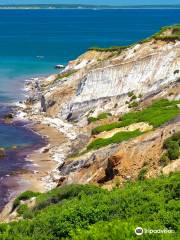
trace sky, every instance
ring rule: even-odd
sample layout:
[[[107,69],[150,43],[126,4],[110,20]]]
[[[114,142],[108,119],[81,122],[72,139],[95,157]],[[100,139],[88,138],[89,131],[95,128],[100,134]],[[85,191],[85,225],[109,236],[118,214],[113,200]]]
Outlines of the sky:
[[[63,3],[70,4],[78,3],[85,4],[93,4],[118,5],[130,5],[147,4],[151,4],[149,5],[156,4],[180,4],[180,1],[178,0],[0,0],[0,4],[39,4],[46,4],[51,3],[51,4],[55,3],[59,3],[59,4]]]

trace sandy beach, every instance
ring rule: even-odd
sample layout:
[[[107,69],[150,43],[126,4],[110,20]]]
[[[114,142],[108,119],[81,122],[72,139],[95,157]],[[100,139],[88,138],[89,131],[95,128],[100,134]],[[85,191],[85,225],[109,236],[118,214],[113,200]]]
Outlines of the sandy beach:
[[[41,149],[35,151],[31,154],[28,156],[27,160],[31,161],[35,166],[35,170],[31,171],[28,171],[22,174],[21,173],[21,178],[28,183],[29,186],[28,186],[27,190],[29,190],[37,192],[45,192],[47,189],[46,182],[44,178],[48,176],[52,170],[53,170],[58,166],[58,162],[54,161],[52,157],[53,153],[53,149],[57,147],[65,142],[65,138],[63,134],[62,134],[54,128],[47,125],[41,124],[36,124],[33,128],[33,130],[41,135],[46,137],[48,141],[47,145]]]

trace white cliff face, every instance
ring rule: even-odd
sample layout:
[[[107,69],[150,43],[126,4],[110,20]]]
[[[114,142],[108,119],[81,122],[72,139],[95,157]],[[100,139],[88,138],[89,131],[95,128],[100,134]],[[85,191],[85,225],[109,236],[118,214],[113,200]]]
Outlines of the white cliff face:
[[[52,159],[58,163],[58,168],[53,171],[44,178],[48,189],[55,187],[58,182],[67,184],[72,183],[85,183],[93,181],[97,181],[107,167],[107,162],[110,156],[118,150],[118,145],[110,145],[105,148],[92,152],[87,153],[75,159],[68,158],[72,155],[85,148],[89,142],[92,129],[87,120],[89,116],[96,117],[99,113],[108,112],[116,119],[120,114],[129,111],[128,105],[131,98],[127,93],[132,92],[137,96],[136,101],[140,103],[139,108],[146,106],[149,100],[152,101],[156,99],[165,97],[171,100],[180,98],[180,93],[178,88],[180,76],[180,41],[171,41],[169,42],[151,39],[150,41],[135,45],[124,50],[121,53],[117,51],[89,51],[75,60],[70,62],[63,72],[63,76],[54,75],[38,81],[38,87],[36,83],[31,85],[33,96],[30,100],[25,113],[29,118],[43,123],[55,128],[63,134],[64,138],[64,142],[59,145],[52,148],[50,152]],[[42,111],[41,96],[45,97],[46,111]],[[142,140],[141,137],[138,143],[140,154],[142,151]],[[144,150],[144,158],[145,162],[149,152]],[[149,143],[145,137],[144,141],[146,148]],[[144,123],[137,123],[142,126],[136,126],[138,129],[142,127]],[[152,156],[154,157],[154,150],[151,145]],[[99,137],[106,138],[103,132]],[[114,134],[116,129],[107,134]],[[157,134],[162,135],[161,128]],[[137,164],[139,160],[138,157],[142,155],[137,156]],[[160,154],[160,149],[158,153],[158,158]]]
[[[83,108],[84,112],[92,108],[107,109],[112,109],[114,104],[118,102],[119,109],[123,110],[123,106],[126,100],[126,96],[128,92],[133,91],[137,94],[141,94],[146,95],[146,94],[157,90],[168,84],[177,80],[180,75],[180,41],[175,43],[171,43],[159,44],[160,46],[156,44],[150,43],[142,45],[139,44],[134,47],[127,50],[118,57],[114,59],[116,63],[114,65],[113,60],[105,66],[89,71],[79,84],[75,95],[68,105],[64,106],[63,110],[60,115],[77,112],[80,113]]]

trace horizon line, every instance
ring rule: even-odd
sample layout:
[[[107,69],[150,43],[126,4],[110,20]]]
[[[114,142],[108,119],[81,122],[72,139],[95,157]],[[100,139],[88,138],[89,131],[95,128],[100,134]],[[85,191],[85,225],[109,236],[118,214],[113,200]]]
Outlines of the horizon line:
[[[68,3],[28,3],[30,4],[25,3],[19,4],[14,3],[10,4],[1,4],[0,2],[0,6],[35,6],[33,5],[38,6],[46,6],[50,5],[57,6],[64,6],[62,5],[71,6],[97,6],[102,7],[100,6],[109,7],[135,7],[139,6],[143,7],[142,6],[146,7],[151,6],[180,6],[180,4],[179,3],[175,4],[129,4],[115,5],[111,4],[113,5],[107,4],[90,4],[76,3],[72,4]]]

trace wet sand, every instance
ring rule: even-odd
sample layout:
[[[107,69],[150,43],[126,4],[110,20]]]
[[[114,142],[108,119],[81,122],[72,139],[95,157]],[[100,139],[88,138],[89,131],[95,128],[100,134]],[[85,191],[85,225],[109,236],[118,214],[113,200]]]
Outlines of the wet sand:
[[[52,159],[53,151],[54,148],[59,147],[59,145],[65,142],[65,138],[63,134],[62,134],[54,128],[47,125],[41,124],[36,124],[33,128],[34,131],[47,138],[48,142],[47,146],[46,146],[39,150],[35,151],[31,154],[28,156],[27,160],[32,162],[32,164],[35,164],[33,171],[28,171],[25,173],[21,174],[21,178],[25,180],[24,181],[28,183],[27,191],[28,190],[41,192],[45,192],[47,189],[46,182],[44,179],[44,177],[48,176],[51,171],[55,169],[58,165],[58,162],[57,162]]]

